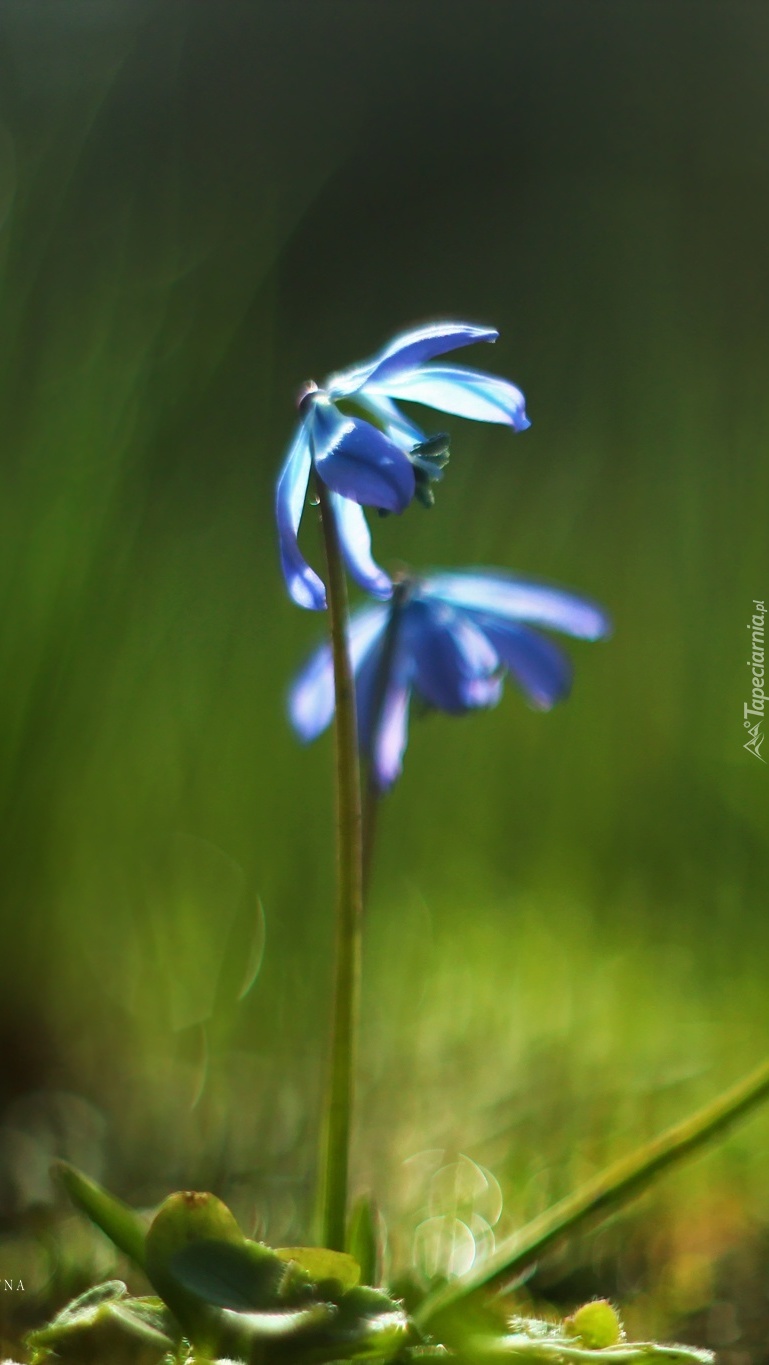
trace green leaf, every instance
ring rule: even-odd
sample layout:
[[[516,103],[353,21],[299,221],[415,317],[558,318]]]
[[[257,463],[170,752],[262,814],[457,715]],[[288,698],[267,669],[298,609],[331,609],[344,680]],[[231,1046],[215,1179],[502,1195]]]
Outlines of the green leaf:
[[[253,1241],[232,1242],[204,1239],[186,1245],[170,1257],[169,1272],[182,1287],[208,1304],[238,1312],[266,1310],[283,1305],[280,1298],[280,1290],[287,1273],[285,1264],[274,1251]]]
[[[212,1193],[182,1190],[170,1196],[164,1201],[149,1228],[146,1239],[146,1272],[154,1288],[175,1314],[189,1336],[196,1340],[209,1341],[213,1328],[211,1314],[203,1301],[184,1286],[172,1269],[173,1260],[190,1245],[201,1242],[226,1243],[241,1247],[246,1240],[229,1208]]]
[[[292,1262],[299,1266],[315,1284],[321,1285],[330,1281],[343,1292],[357,1285],[361,1278],[361,1267],[352,1255],[319,1247],[300,1247],[278,1247],[274,1253],[284,1262]]]
[[[362,1196],[356,1201],[350,1217],[347,1241],[351,1254],[360,1265],[361,1279],[365,1284],[376,1285],[382,1284],[384,1257],[385,1230],[381,1213],[372,1199],[367,1196]]]
[[[178,1333],[167,1308],[159,1298],[146,1296],[141,1298],[132,1298],[111,1305],[110,1310],[114,1319],[138,1338],[156,1343],[160,1338],[172,1344],[178,1339]]]
[[[623,1343],[604,1348],[589,1348],[575,1345],[559,1332],[538,1334],[527,1331],[517,1331],[503,1337],[468,1341],[462,1353],[476,1365],[505,1365],[506,1361],[527,1361],[534,1365],[635,1365],[713,1365],[715,1358],[713,1352],[679,1345],[663,1345],[653,1342]]]
[[[335,1311],[333,1306],[325,1303],[313,1303],[304,1308],[281,1310],[269,1312],[238,1312],[226,1309],[221,1312],[223,1336],[230,1350],[235,1343],[236,1349],[246,1344],[259,1341],[306,1337],[311,1333],[313,1346],[317,1347],[325,1338],[323,1331],[332,1320]]]
[[[402,1306],[383,1291],[360,1285],[348,1291],[341,1300],[337,1319],[333,1322],[330,1334],[330,1344],[339,1356],[361,1359],[390,1357],[406,1344],[411,1334],[411,1323]]]
[[[146,1260],[151,1270],[165,1271],[172,1256],[189,1244],[205,1240],[240,1245],[246,1240],[230,1209],[212,1193],[193,1191],[181,1191],[171,1195],[163,1202],[151,1223],[146,1236]]]
[[[34,1350],[54,1350],[57,1357],[74,1356],[78,1359],[111,1360],[133,1359],[148,1348],[155,1348],[160,1355],[173,1348],[178,1337],[168,1313],[159,1299],[129,1297],[124,1282],[110,1281],[91,1289],[71,1302],[46,1326],[29,1334],[28,1343]]]
[[[533,1264],[552,1243],[638,1195],[650,1182],[665,1170],[687,1158],[769,1097],[769,1064],[768,1060],[740,1082],[686,1120],[672,1127],[658,1137],[619,1161],[547,1210],[504,1242],[494,1254],[467,1275],[428,1295],[414,1315],[420,1330],[425,1330],[440,1316],[480,1289],[499,1287]]]
[[[67,1163],[59,1161],[52,1166],[52,1174],[64,1188],[75,1206],[87,1215],[113,1243],[142,1269],[146,1268],[146,1226],[138,1215],[92,1180]]]
[[[505,1331],[478,1331],[465,1321],[467,1314],[457,1313],[453,1323],[454,1332],[440,1338],[458,1357],[472,1365],[504,1365],[508,1362],[528,1362],[532,1365],[665,1365],[714,1365],[712,1352],[677,1345],[670,1346],[649,1342],[625,1342],[619,1317],[605,1300],[584,1306],[575,1317],[582,1315],[579,1336],[575,1338],[573,1318],[560,1323],[517,1316],[509,1320]],[[598,1314],[590,1314],[590,1309],[598,1309]]]

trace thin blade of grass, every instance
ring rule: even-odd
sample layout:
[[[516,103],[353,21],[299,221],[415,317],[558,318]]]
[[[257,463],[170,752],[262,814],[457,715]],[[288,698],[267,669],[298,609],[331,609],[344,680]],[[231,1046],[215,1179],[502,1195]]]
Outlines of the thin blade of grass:
[[[439,1315],[481,1289],[499,1288],[535,1262],[551,1244],[598,1216],[635,1197],[657,1176],[696,1151],[769,1097],[769,1065],[767,1061],[703,1108],[635,1151],[613,1163],[603,1172],[538,1216],[502,1244],[493,1255],[474,1271],[428,1296],[414,1315],[419,1327],[424,1329]]]

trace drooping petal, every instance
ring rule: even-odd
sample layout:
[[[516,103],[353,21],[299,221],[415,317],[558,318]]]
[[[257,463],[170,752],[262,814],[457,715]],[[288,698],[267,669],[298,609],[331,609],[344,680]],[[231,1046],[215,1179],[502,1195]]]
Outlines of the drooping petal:
[[[372,735],[380,688],[383,645],[385,630],[383,628],[371,648],[367,651],[355,676],[356,712],[359,754],[365,757],[369,756]]]
[[[408,331],[393,339],[383,350],[366,362],[329,376],[324,382],[323,388],[333,399],[354,394],[366,384],[375,381],[380,382],[405,370],[409,370],[434,357],[470,344],[482,341],[495,342],[499,334],[494,328],[485,328],[463,323],[438,322]]]
[[[378,791],[383,792],[389,788],[400,773],[407,740],[407,724],[413,662],[403,628],[405,616],[402,608],[394,606],[388,614],[387,626],[381,630],[372,648],[368,650],[356,675],[356,699],[359,751],[368,762],[370,777]],[[396,633],[394,638],[389,634],[394,628]]]
[[[384,699],[370,754],[371,776],[378,791],[382,793],[388,790],[400,775],[408,739],[408,718],[411,690],[407,684],[396,679],[392,680]]]
[[[327,401],[318,401],[313,406],[311,416],[311,448],[315,470],[331,490],[357,503],[392,512],[402,512],[413,498],[415,486],[414,472],[408,457],[384,434],[365,420],[341,414],[333,404]]]
[[[611,630],[610,618],[596,603],[560,588],[495,572],[469,570],[464,572],[449,572],[432,574],[423,581],[420,591],[422,596],[431,600],[438,599],[457,607],[514,622],[528,622],[561,631],[575,637],[593,640],[607,636]]]
[[[558,645],[526,626],[497,622],[493,626],[487,622],[483,629],[496,648],[500,657],[532,704],[539,709],[547,710],[569,693],[572,677],[572,663]]]
[[[276,491],[276,517],[278,526],[281,563],[289,594],[298,605],[311,610],[323,610],[326,605],[325,587],[319,577],[306,562],[299,548],[297,535],[306,495],[311,465],[308,433],[305,424],[301,423],[297,431],[279,476]]]
[[[390,398],[417,402],[455,415],[480,421],[509,424],[518,432],[526,429],[531,425],[525,413],[525,399],[520,390],[507,380],[457,366],[426,366],[370,381],[366,388],[367,394],[381,392]]]
[[[386,434],[390,439],[407,451],[411,450],[416,445],[423,443],[427,439],[426,434],[419,426],[404,415],[386,395],[378,393],[370,394],[367,391],[356,396],[356,403],[369,410],[383,426]]]
[[[488,692],[475,686],[478,682],[491,679],[499,667],[499,658],[493,646],[482,630],[468,617],[444,603],[436,603],[413,599],[404,609],[403,638],[413,660],[415,689],[429,704],[453,714],[487,703]]]
[[[331,499],[336,519],[341,548],[350,573],[361,588],[380,600],[388,600],[392,595],[393,588],[390,578],[375,562],[371,553],[371,537],[363,510],[357,503],[332,492]]]
[[[330,723],[334,714],[335,700],[332,657],[329,643],[325,643],[315,651],[292,685],[288,700],[289,717],[296,732],[304,741],[310,741],[318,736]],[[371,651],[375,651],[379,639],[386,626],[389,613],[387,608],[378,606],[355,613],[350,621],[348,641],[351,663],[354,674],[358,674]]]
[[[496,706],[501,699],[504,687],[504,677],[502,673],[498,673],[489,677],[472,679],[467,683],[466,693],[469,706],[474,709],[490,708]]]

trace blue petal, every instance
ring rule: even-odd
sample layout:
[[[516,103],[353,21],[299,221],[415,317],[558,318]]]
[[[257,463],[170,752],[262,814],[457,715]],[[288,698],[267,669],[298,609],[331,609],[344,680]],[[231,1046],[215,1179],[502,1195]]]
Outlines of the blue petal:
[[[367,385],[367,392],[378,389],[391,398],[416,402],[459,416],[481,421],[509,424],[517,431],[522,431],[531,426],[525,412],[525,399],[520,390],[511,383],[499,377],[477,372],[458,366],[427,366],[420,369],[413,369],[383,380],[379,379]]]
[[[364,512],[358,504],[333,492],[331,498],[335,514],[341,547],[349,572],[361,588],[380,600],[388,600],[392,595],[393,588],[390,578],[375,562],[371,554],[371,538]]]
[[[315,651],[292,685],[288,701],[289,719],[301,739],[309,741],[317,737],[332,722],[335,706],[333,667],[330,645],[326,643]],[[350,657],[353,671],[356,675],[365,665],[367,656],[372,652],[376,653],[376,645],[389,617],[389,611],[383,607],[372,607],[354,614],[350,621],[348,638]]]
[[[385,394],[370,394],[366,391],[356,397],[356,402],[370,411],[383,426],[386,434],[392,441],[406,451],[412,450],[414,446],[427,441],[426,433],[415,423],[404,415]]]
[[[476,686],[477,682],[491,680],[499,666],[499,659],[495,649],[484,633],[471,619],[447,605],[414,599],[404,609],[404,640],[410,650],[414,665],[414,687],[426,701],[437,708],[456,714],[476,706],[488,704],[488,691]]]
[[[377,355],[366,362],[328,377],[323,386],[326,392],[333,398],[352,395],[368,382],[380,382],[446,352],[480,341],[494,342],[499,335],[495,329],[479,327],[461,323],[442,322],[427,325],[404,333],[395,338]]]
[[[525,621],[558,630],[576,637],[593,640],[607,636],[611,630],[611,623],[606,613],[595,603],[567,591],[544,584],[506,575],[500,572],[467,571],[432,574],[422,582],[420,593],[424,598],[441,600],[461,608],[511,621]]]
[[[401,770],[407,739],[407,724],[413,664],[403,628],[404,618],[400,610],[395,623],[397,633],[394,642],[387,637],[392,625],[392,614],[388,613],[388,622],[367,654],[356,674],[356,702],[360,753],[368,761],[370,777],[378,791],[384,792],[393,784]],[[388,676],[384,678],[381,671],[387,654]]]
[[[489,708],[498,705],[503,691],[504,677],[500,672],[489,677],[472,679],[467,683],[466,692],[468,706],[474,709]]]
[[[362,757],[369,758],[372,734],[381,683],[380,677],[383,645],[386,631],[386,627],[381,631],[372,648],[368,650],[355,677],[357,733],[359,751]]]
[[[319,475],[331,490],[355,502],[392,512],[402,512],[413,498],[415,486],[414,472],[408,457],[380,431],[365,420],[341,414],[332,403],[320,400],[313,405],[311,419],[311,435],[313,462]]]
[[[403,758],[408,740],[408,717],[411,689],[407,684],[393,681],[385,696],[370,757],[372,779],[378,792],[385,792],[391,787],[402,771]]]
[[[297,536],[305,499],[311,466],[308,433],[303,422],[297,431],[279,476],[276,492],[276,516],[278,527],[281,562],[285,579],[290,595],[297,604],[307,609],[322,610],[326,605],[325,589],[321,580],[306,562],[299,548]]]
[[[497,623],[493,626],[487,623],[483,629],[495,646],[501,658],[533,705],[540,709],[548,709],[569,693],[572,676],[572,666],[564,652],[550,640],[525,626]]]

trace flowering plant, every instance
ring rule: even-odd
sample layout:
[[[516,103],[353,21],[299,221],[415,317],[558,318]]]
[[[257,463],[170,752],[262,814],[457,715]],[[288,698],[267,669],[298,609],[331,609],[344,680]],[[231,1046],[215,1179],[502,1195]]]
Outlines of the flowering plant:
[[[556,1241],[638,1193],[659,1172],[681,1160],[769,1095],[769,1063],[701,1111],[584,1184],[455,1279],[410,1284],[408,1303],[383,1282],[377,1207],[366,1197],[350,1200],[349,1160],[355,1085],[365,867],[371,860],[373,820],[363,821],[360,771],[367,764],[371,803],[391,787],[401,770],[411,701],[455,715],[496,705],[509,676],[536,710],[546,710],[568,693],[571,675],[569,660],[541,629],[594,641],[610,633],[603,608],[569,591],[493,569],[448,570],[390,576],[374,562],[363,506],[399,513],[417,496],[431,503],[431,483],[442,476],[449,450],[445,434],[426,436],[396,405],[410,399],[465,418],[506,424],[519,432],[528,425],[522,395],[507,379],[431,362],[435,357],[472,342],[496,340],[496,330],[459,323],[436,323],[401,335],[370,360],[302,390],[299,426],[277,483],[277,517],[282,563],[290,595],[300,606],[328,610],[329,640],[314,654],[290,689],[289,714],[300,737],[311,740],[334,720],[338,856],[335,970],[319,1164],[318,1222],[303,1246],[272,1248],[245,1236],[229,1209],[210,1192],[183,1191],[169,1196],[148,1223],[77,1170],[61,1165],[58,1174],[74,1202],[146,1276],[154,1294],[132,1298],[121,1281],[109,1281],[81,1296],[30,1338],[33,1365],[71,1358],[153,1362],[238,1361],[264,1365],[309,1365],[354,1359],[417,1365],[426,1360],[457,1365],[490,1365],[501,1360],[638,1362],[664,1360],[706,1365],[708,1352],[626,1341],[617,1311],[606,1301],[593,1302],[559,1323],[517,1315],[502,1293]],[[324,584],[299,551],[297,532],[312,477],[327,561]],[[346,570],[377,602],[348,613]]]

